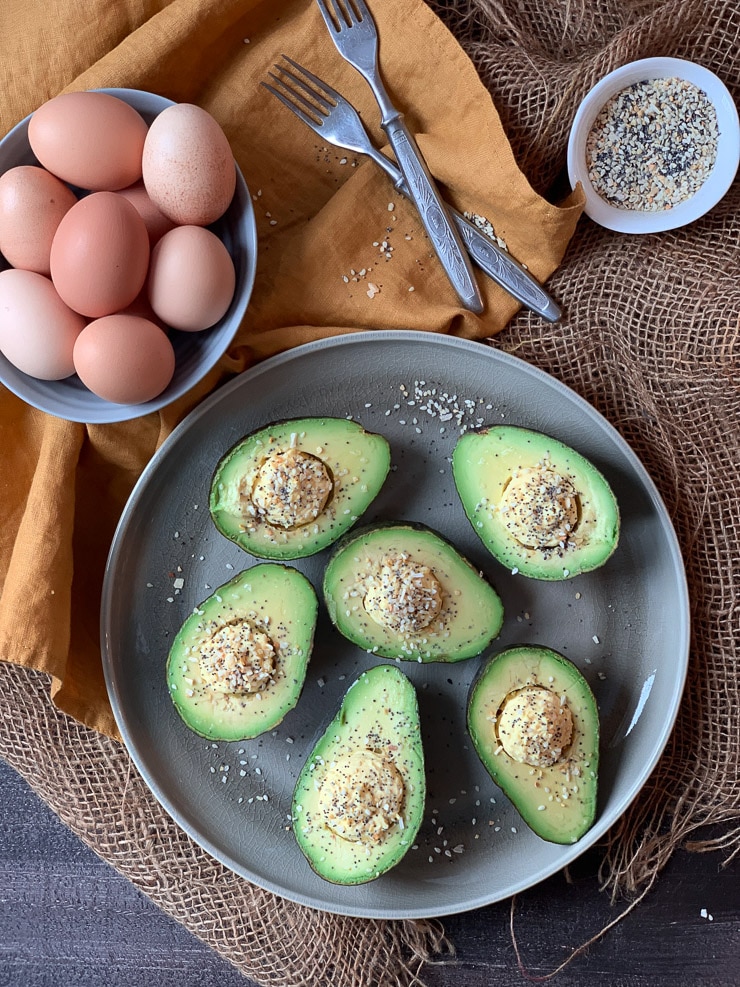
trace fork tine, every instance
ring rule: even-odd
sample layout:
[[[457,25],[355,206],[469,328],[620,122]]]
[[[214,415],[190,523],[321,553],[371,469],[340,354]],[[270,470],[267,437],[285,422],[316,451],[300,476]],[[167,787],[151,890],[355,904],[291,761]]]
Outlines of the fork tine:
[[[318,121],[311,117],[275,88],[266,82],[262,81],[260,85],[270,92],[274,96],[278,99],[303,122],[313,130],[317,130],[321,125]]]
[[[319,94],[314,92],[309,86],[298,77],[280,66],[276,66],[282,75],[267,72],[272,79],[295,99],[299,101],[306,109],[322,117],[327,116],[333,107],[332,103]],[[301,94],[300,89],[311,98],[307,101]]]
[[[343,19],[340,12],[338,12],[335,3],[331,0],[317,0],[317,4],[327,27],[332,35],[338,33],[342,30]]]
[[[335,105],[342,101],[340,94],[327,83],[322,80],[288,56],[284,54],[281,57],[291,65],[295,70],[312,83],[314,90],[311,94],[318,99],[319,92]],[[309,91],[307,84],[296,77],[296,82],[302,84],[305,89]],[[281,70],[292,76],[294,74],[288,72],[281,66],[276,66]]]
[[[361,22],[369,17],[369,11],[362,0],[317,0],[327,25],[336,33],[340,33],[344,30],[359,26]]]
[[[364,0],[343,0],[345,6],[351,10],[355,20],[359,20],[360,21],[370,17],[370,12]]]
[[[308,126],[315,130],[321,127],[324,120],[322,113],[312,104],[286,85],[284,81],[272,73],[267,74],[290,95],[287,96],[276,88],[265,82],[259,83],[275,96]],[[305,110],[296,104],[296,99],[302,104]]]
[[[340,31],[342,27],[342,20],[348,28],[352,27],[358,22],[358,18],[352,4],[352,0],[331,0],[332,5],[340,18]]]

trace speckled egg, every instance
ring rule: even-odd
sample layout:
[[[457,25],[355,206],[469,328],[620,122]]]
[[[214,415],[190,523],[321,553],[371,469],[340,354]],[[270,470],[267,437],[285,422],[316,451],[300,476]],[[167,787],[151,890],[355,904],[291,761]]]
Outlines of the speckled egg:
[[[162,212],[177,224],[206,226],[214,222],[226,211],[234,195],[236,183],[236,167],[229,142],[217,121],[205,109],[193,104],[182,103],[168,107],[159,114],[151,124],[144,144],[142,166],[143,180],[149,196]]]

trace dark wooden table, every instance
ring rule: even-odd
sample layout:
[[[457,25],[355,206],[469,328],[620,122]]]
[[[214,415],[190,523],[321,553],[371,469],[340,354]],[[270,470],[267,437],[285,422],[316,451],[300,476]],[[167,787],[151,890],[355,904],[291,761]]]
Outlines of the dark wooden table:
[[[221,957],[164,914],[154,904],[79,841],[4,762],[0,761],[0,987],[250,987],[251,983]],[[630,915],[552,980],[561,987],[592,985],[599,979],[610,987],[738,987],[740,983],[740,885],[736,863],[722,869],[717,854],[700,855],[678,852],[651,894]],[[597,889],[595,853],[587,853],[570,869],[571,884],[560,873],[517,898],[516,928],[523,959],[532,975],[544,975],[619,912]],[[458,949],[454,964],[428,967],[423,977],[428,987],[509,987],[528,983],[517,969],[509,932],[509,902],[502,902],[479,911],[447,918],[443,924]]]

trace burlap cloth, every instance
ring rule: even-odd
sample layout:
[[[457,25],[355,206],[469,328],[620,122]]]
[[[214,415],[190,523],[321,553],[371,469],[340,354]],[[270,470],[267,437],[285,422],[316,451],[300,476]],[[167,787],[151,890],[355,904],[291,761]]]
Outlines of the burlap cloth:
[[[88,845],[160,905],[261,985],[408,985],[443,941],[441,924],[344,919],[297,906],[251,886],[216,863],[171,822],[142,782],[120,742],[105,698],[97,637],[97,610],[105,553],[118,515],[142,466],[186,411],[222,379],[271,353],[319,336],[376,326],[425,329],[485,340],[554,374],[605,413],[642,459],[665,499],[682,544],[691,592],[693,640],[688,686],[676,728],[653,777],[603,846],[603,887],[628,896],[650,885],[677,845],[721,849],[726,860],[740,848],[739,700],[735,661],[739,626],[740,456],[738,182],[712,214],[682,231],[640,238],[609,233],[580,217],[580,197],[563,202],[563,170],[568,130],[581,96],[607,71],[631,59],[659,54],[693,58],[710,68],[740,97],[740,15],[730,0],[598,0],[560,4],[541,0],[376,0],[386,73],[434,170],[458,206],[488,217],[516,255],[548,284],[568,314],[555,328],[518,309],[498,288],[485,284],[487,312],[481,319],[460,312],[427,251],[408,203],[395,203],[416,239],[396,242],[393,260],[382,269],[381,292],[369,300],[363,285],[340,280],[351,268],[361,269],[395,193],[371,165],[354,167],[287,117],[255,86],[282,51],[316,68],[355,101],[369,122],[378,119],[362,82],[336,57],[311,0],[152,0],[32,5],[6,0],[0,11],[1,131],[65,87],[129,86],[206,106],[222,122],[256,199],[261,254],[253,304],[236,344],[200,389],[160,415],[122,426],[85,428],[38,415],[6,392],[0,393],[0,580],[0,678],[0,752]],[[710,823],[714,839],[699,839]]]

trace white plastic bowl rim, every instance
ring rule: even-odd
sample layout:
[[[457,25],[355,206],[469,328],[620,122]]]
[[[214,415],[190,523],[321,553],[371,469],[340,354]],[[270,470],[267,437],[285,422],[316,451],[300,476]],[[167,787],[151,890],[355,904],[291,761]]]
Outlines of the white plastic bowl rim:
[[[580,181],[586,197],[585,212],[595,222],[614,231],[630,233],[652,233],[678,228],[696,220],[716,205],[730,188],[740,163],[740,127],[737,108],[727,88],[714,73],[697,63],[677,58],[655,57],[631,62],[609,73],[590,90],[579,107],[572,126],[567,151],[567,169],[572,188]],[[681,78],[700,88],[713,104],[717,115],[719,135],[716,162],[710,175],[698,191],[690,198],[671,209],[653,212],[622,209],[612,206],[597,193],[588,177],[585,149],[587,137],[600,110],[613,95],[637,82],[670,77]]]

